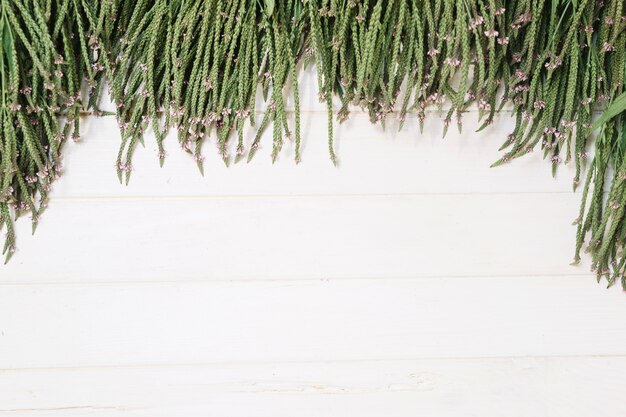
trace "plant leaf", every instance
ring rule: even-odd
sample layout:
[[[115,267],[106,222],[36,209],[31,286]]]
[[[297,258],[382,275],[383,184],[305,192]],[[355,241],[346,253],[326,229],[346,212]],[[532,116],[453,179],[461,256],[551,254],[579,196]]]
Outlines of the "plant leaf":
[[[5,21],[3,27],[3,32],[2,36],[3,40],[3,46],[2,44],[4,54],[7,59],[7,64],[9,69],[9,73],[13,71],[13,53],[12,55],[13,40],[11,35],[9,31],[8,22]]]
[[[591,130],[594,131],[602,125],[614,117],[623,112],[626,111],[626,91],[613,100],[609,105],[605,111],[597,121],[593,125]]]

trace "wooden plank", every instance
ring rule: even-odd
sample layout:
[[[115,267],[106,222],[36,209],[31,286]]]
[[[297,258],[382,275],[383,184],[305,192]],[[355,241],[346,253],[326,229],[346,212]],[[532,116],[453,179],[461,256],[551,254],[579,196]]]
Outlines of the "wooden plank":
[[[0,294],[0,369],[65,367],[147,365],[178,363],[270,362],[531,356],[626,355],[626,331],[620,318],[626,314],[624,294],[616,288],[609,292],[587,277],[564,277],[470,278],[466,279],[344,280],[195,283],[32,285],[4,285]]]
[[[63,177],[54,185],[54,198],[87,197],[184,196],[229,195],[289,195],[334,194],[481,193],[572,192],[573,164],[561,166],[555,179],[551,175],[551,164],[543,160],[539,150],[504,166],[493,168],[489,166],[503,154],[497,150],[505,140],[512,125],[507,115],[499,115],[497,125],[480,133],[474,133],[478,126],[475,115],[468,116],[462,135],[453,125],[442,140],[443,124],[437,117],[427,122],[424,133],[420,133],[416,118],[408,119],[403,131],[397,132],[397,122],[391,122],[386,129],[371,125],[366,115],[357,114],[336,129],[336,148],[341,161],[336,169],[329,160],[327,140],[326,117],[323,113],[303,113],[303,160],[298,166],[294,162],[293,141],[287,140],[277,163],[272,164],[270,156],[272,146],[271,129],[265,132],[260,151],[249,165],[244,161],[227,167],[218,155],[214,137],[205,144],[203,153],[206,157],[204,178],[199,174],[195,161],[179,147],[177,138],[172,134],[164,141],[168,154],[163,169],[159,165],[156,142],[151,132],[146,135],[146,149],[138,148],[133,159],[134,169],[129,187],[119,185],[114,167],[120,142],[117,125],[113,117],[90,118],[85,121],[84,143],[67,143]],[[254,137],[255,129],[247,129],[246,143],[250,144]]]
[[[25,218],[18,223],[19,248],[11,262],[0,270],[2,282],[87,282],[240,279],[381,278],[388,277],[589,274],[588,261],[576,267],[571,266],[576,228],[570,224],[578,211],[578,196],[570,194],[491,194],[487,195],[450,195],[220,198],[151,200],[145,199],[54,201],[42,219],[35,236],[30,236],[30,221]]]
[[[591,357],[557,358],[524,358],[351,362],[285,363],[231,365],[189,365],[150,367],[62,369],[3,371],[0,375],[0,416],[119,416],[154,417],[219,415],[233,417],[279,417],[332,415],[337,416],[412,416],[422,414],[432,416],[475,416],[544,417],[587,417],[593,415],[620,417],[626,413],[626,406],[622,394],[626,388],[626,357]]]

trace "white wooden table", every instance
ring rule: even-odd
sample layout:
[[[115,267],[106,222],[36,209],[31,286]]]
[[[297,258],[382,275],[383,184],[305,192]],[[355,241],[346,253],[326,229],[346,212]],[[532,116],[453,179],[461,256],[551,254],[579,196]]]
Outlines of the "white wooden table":
[[[588,272],[589,261],[570,267],[580,193],[571,193],[572,167],[561,167],[555,180],[538,152],[507,166],[489,169],[513,123],[504,111],[491,129],[476,135],[476,113],[467,113],[463,135],[453,126],[444,140],[439,115],[431,114],[422,135],[412,117],[400,133],[392,121],[385,132],[357,110],[337,131],[338,169],[328,159],[324,106],[316,102],[313,75],[303,75],[303,162],[295,166],[289,142],[276,165],[270,164],[271,131],[252,163],[225,167],[215,151],[213,138],[206,145],[205,177],[199,175],[193,161],[179,149],[174,136],[165,141],[169,156],[161,170],[152,136],[137,152],[130,186],[119,186],[114,168],[119,136],[114,118],[89,119],[85,141],[67,146],[66,173],[56,185],[53,200],[33,238],[27,218],[19,222],[19,249],[11,263],[0,269],[0,416],[127,416],[312,417],[333,416],[620,417],[626,415],[626,296],[618,286],[608,290]]]

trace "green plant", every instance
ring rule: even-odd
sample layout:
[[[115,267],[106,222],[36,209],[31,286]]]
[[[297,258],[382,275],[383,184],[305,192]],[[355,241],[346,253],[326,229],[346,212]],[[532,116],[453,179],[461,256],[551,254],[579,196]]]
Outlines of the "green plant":
[[[336,163],[333,140],[334,109],[340,122],[347,118],[352,105],[364,107],[374,124],[393,116],[402,120],[414,113],[423,122],[428,106],[442,107],[447,101],[446,128],[454,119],[459,129],[468,106],[477,105],[483,129],[492,123],[496,112],[510,102],[517,123],[502,145],[503,154],[496,166],[540,148],[555,170],[562,162],[576,165],[574,189],[583,181],[583,200],[577,221],[576,262],[586,237],[598,277],[607,277],[609,284],[620,278],[626,289],[626,221],[626,163],[623,158],[626,139],[624,77],[626,70],[626,8],[623,0],[359,0],[199,0],[1,0],[2,72],[0,223],[8,229],[4,250],[10,255],[14,248],[13,217],[30,210],[35,224],[47,202],[50,183],[58,175],[63,142],[70,135],[76,136],[81,112],[101,113],[97,102],[105,84],[116,106],[122,139],[116,168],[121,182],[130,180],[133,153],[148,126],[155,132],[161,163],[166,159],[162,144],[168,131],[175,128],[181,147],[193,157],[202,171],[202,144],[213,135],[225,163],[255,156],[263,130],[272,128],[272,156],[275,160],[286,138],[295,138],[295,161],[301,160],[298,72],[310,62],[315,61],[320,98],[328,108],[328,143],[330,159]],[[260,121],[256,121],[256,92],[261,88],[266,105]],[[247,122],[258,130],[250,147],[244,143],[243,128]],[[292,117],[285,109],[286,91],[293,93],[295,113]],[[235,156],[228,153],[229,140],[237,140]],[[592,139],[596,150],[588,157],[588,146]],[[594,124],[594,110],[605,111]],[[88,92],[81,95],[84,78]]]

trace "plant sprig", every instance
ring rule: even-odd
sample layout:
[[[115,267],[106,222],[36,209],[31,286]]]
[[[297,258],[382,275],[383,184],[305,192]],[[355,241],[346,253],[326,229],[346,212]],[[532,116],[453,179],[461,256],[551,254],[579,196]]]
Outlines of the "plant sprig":
[[[482,129],[493,123],[496,112],[507,104],[512,107],[516,125],[503,144],[504,155],[493,165],[503,164],[540,148],[555,173],[559,165],[573,161],[575,167],[574,188],[583,180],[583,200],[577,221],[576,262],[586,237],[598,277],[607,277],[610,284],[620,278],[626,289],[626,158],[626,106],[624,102],[624,80],[626,68],[626,8],[624,0],[389,0],[196,0],[0,0],[2,104],[0,111],[0,226],[7,228],[4,250],[8,258],[15,248],[13,218],[30,211],[34,226],[47,203],[51,183],[60,173],[62,146],[68,136],[78,140],[80,113],[86,110],[101,114],[98,102],[105,84],[115,105],[122,138],[117,163],[119,180],[129,182],[133,155],[148,128],[155,134],[161,165],[165,160],[164,141],[168,132],[175,128],[180,145],[203,170],[203,143],[212,136],[224,162],[251,160],[259,148],[263,131],[271,127],[273,161],[279,157],[285,140],[295,138],[295,161],[301,161],[301,132],[298,75],[308,62],[316,63],[319,97],[328,110],[328,147],[331,161],[336,164],[333,119],[346,120],[353,105],[365,109],[373,123],[385,124],[390,117],[397,117],[401,128],[406,117],[417,116],[421,127],[428,108],[449,106],[444,116],[445,130],[454,118],[459,130],[469,106],[477,106]],[[248,145],[244,133],[246,125],[257,130]],[[293,96],[294,114],[287,110],[287,93]],[[596,109],[605,109],[605,114],[593,122]],[[591,141],[596,146],[592,156],[587,156]]]

